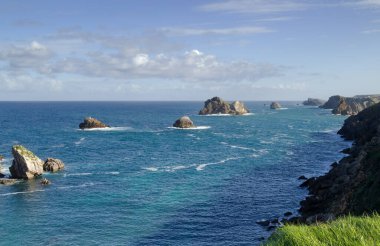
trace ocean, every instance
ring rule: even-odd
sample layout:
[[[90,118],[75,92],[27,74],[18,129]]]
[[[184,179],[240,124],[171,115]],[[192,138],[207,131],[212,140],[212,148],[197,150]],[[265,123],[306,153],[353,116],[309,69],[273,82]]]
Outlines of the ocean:
[[[296,105],[300,102],[281,102],[285,108],[281,110],[270,110],[267,102],[246,102],[246,106],[254,113],[243,116],[198,116],[198,112],[203,106],[203,102],[0,102],[0,152],[5,158],[1,168],[6,175],[12,159],[11,145],[22,144],[42,159],[49,157],[58,158],[65,162],[65,171],[43,174],[52,184],[47,186],[41,185],[39,179],[20,182],[11,186],[0,185],[0,245],[258,245],[273,232],[256,224],[257,220],[276,218],[289,211],[296,215],[300,202],[307,194],[307,190],[299,188],[301,175],[308,177],[320,175],[329,170],[330,164],[344,156],[339,151],[349,146],[351,142],[343,141],[336,133],[346,117],[332,115],[329,110]],[[78,125],[86,116],[92,116],[112,126],[109,130],[78,131]],[[171,129],[174,120],[187,114],[199,128],[189,130]]]

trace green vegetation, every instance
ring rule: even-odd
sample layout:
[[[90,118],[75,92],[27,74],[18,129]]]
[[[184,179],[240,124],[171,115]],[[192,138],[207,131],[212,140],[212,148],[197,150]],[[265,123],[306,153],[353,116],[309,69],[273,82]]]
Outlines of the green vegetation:
[[[39,159],[34,153],[24,147],[25,146],[19,145],[14,145],[13,147],[16,151],[22,155],[36,160]]]
[[[380,215],[374,214],[376,215],[359,217],[349,216],[327,223],[323,223],[307,226],[309,225],[287,225],[277,230],[268,240],[264,245],[269,246],[277,246],[281,245],[292,246],[328,246],[357,246],[380,245]]]

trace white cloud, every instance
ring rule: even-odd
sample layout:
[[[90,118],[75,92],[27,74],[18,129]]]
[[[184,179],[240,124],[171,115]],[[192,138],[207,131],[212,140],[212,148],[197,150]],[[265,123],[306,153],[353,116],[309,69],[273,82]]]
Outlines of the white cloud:
[[[147,54],[137,54],[133,59],[133,61],[134,65],[138,66],[142,66],[147,64],[149,61],[149,55]]]
[[[380,29],[367,29],[369,30],[365,30],[361,33],[366,34],[371,34],[380,33]]]
[[[307,9],[308,5],[299,1],[285,0],[227,0],[216,2],[215,3],[205,4],[199,7],[202,11],[241,13],[271,13],[284,12],[297,11]]]
[[[162,28],[161,30],[166,33],[170,35],[181,36],[186,36],[207,35],[245,35],[274,32],[272,30],[265,27],[247,26],[242,26],[244,27],[222,28],[207,29],[185,28]]]

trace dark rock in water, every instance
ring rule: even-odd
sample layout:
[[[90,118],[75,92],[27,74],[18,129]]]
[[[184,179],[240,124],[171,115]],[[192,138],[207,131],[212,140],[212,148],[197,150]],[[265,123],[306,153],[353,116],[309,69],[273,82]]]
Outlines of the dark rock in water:
[[[276,219],[273,219],[269,222],[272,224],[278,224],[280,222],[278,218],[274,218]]]
[[[345,148],[347,149],[343,149],[341,152],[341,153],[346,154],[350,154],[351,152],[351,148]]]
[[[84,129],[101,128],[107,128],[111,126],[107,125],[96,119],[91,117],[88,117],[83,120],[85,121],[79,124],[79,128],[83,130]]]
[[[43,169],[44,171],[55,172],[64,169],[64,164],[61,160],[52,158],[48,158],[44,163],[43,165]]]
[[[292,212],[285,212],[284,215],[286,217],[288,217],[292,215]]]
[[[303,175],[299,177],[298,176],[298,180],[307,180],[307,178]]]
[[[364,109],[374,105],[379,102],[380,102],[380,96],[376,95],[361,96],[349,97],[345,97],[337,95],[329,98],[329,100],[323,105],[319,107],[327,109],[332,109],[332,113],[334,114],[349,115],[355,115],[357,114]]]
[[[313,98],[308,98],[307,100],[303,102],[303,105],[308,106],[320,106],[326,103],[326,101],[324,100]]]
[[[272,225],[267,227],[267,231],[269,231],[273,230],[277,228],[277,226]]]
[[[4,174],[0,173],[0,178],[4,178],[6,176]]]
[[[308,187],[313,184],[313,183],[316,179],[317,178],[314,177],[310,178],[303,182],[300,186],[300,187],[305,188],[303,187]]]
[[[43,185],[48,185],[52,183],[48,180],[49,179],[43,178],[40,183]]]
[[[230,104],[230,103],[224,101],[220,98],[219,97],[215,97],[211,99],[209,99],[204,103],[204,107],[199,113],[200,115],[217,114],[223,114],[240,115],[244,114],[249,113],[249,111],[242,102],[238,101],[236,101]]]
[[[317,221],[325,221],[349,214],[356,215],[370,214],[374,212],[380,213],[380,110],[380,102],[361,111],[357,115],[347,118],[343,126],[338,133],[346,139],[354,141],[351,149],[346,157],[342,158],[339,162],[332,165],[332,169],[324,175],[317,178],[308,185],[309,195],[305,200],[301,201],[301,206],[300,210],[302,222],[311,223]]]
[[[256,223],[262,226],[269,226],[270,222],[269,220],[258,220],[260,221],[256,221]]]
[[[173,125],[173,127],[182,128],[194,128],[195,126],[191,120],[188,116],[184,116],[182,117],[177,120],[176,121]]]
[[[17,179],[11,179],[3,178],[1,179],[0,180],[0,184],[7,185],[11,185],[16,183],[17,181]]]
[[[14,178],[23,179],[31,179],[43,173],[43,161],[23,146],[19,145],[16,145],[12,147],[12,152],[14,159],[12,163],[12,165],[9,169],[12,177]]]
[[[280,103],[276,102],[272,102],[270,106],[271,109],[279,109],[283,106],[281,106]]]

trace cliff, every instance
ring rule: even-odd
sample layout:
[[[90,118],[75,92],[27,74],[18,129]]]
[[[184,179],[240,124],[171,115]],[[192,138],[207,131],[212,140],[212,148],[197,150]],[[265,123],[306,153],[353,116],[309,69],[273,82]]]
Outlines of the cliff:
[[[349,214],[356,215],[360,215],[373,212],[380,212],[380,102],[345,120],[344,126],[337,132],[344,138],[348,140],[354,140],[351,148],[343,151],[349,155],[338,162],[332,164],[332,169],[326,174],[317,178],[311,178],[303,184],[309,188],[309,195],[301,204],[299,221],[310,223],[316,221],[323,221],[332,219],[336,217]]]
[[[332,113],[334,114],[349,115],[355,115],[357,114],[364,109],[376,104],[380,102],[380,96],[376,95],[363,95],[351,97],[345,97],[337,95],[329,98],[329,99],[326,103],[319,107],[327,109],[332,109]]]

